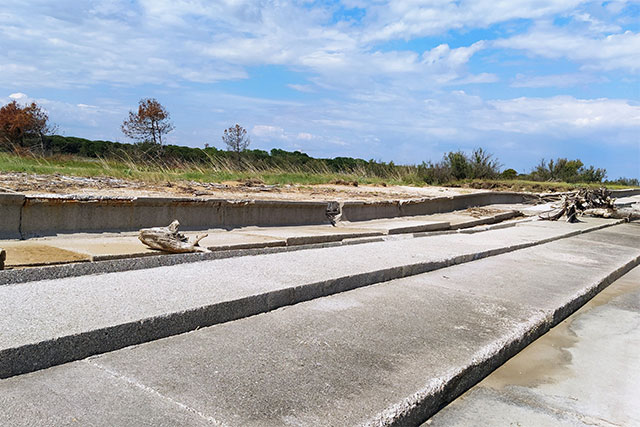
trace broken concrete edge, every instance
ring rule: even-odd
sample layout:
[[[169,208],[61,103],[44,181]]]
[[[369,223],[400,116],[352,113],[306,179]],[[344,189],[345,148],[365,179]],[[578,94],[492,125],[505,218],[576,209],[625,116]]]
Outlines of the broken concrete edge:
[[[487,376],[496,369],[580,308],[608,286],[640,264],[640,256],[636,256],[621,267],[610,273],[605,277],[585,287],[582,292],[576,293],[563,305],[531,319],[524,325],[509,336],[503,338],[482,349],[474,355],[470,364],[443,377],[433,379],[422,389],[400,402],[382,411],[364,425],[370,427],[420,425]]]
[[[287,306],[375,284],[425,273],[436,270],[527,248],[601,229],[614,224],[605,224],[586,230],[578,230],[559,236],[466,254],[435,261],[422,262],[389,268],[307,284],[298,285],[232,300],[221,302],[184,311],[169,313],[73,335],[58,337],[49,340],[0,351],[0,379],[35,371],[135,345],[193,331],[202,328],[263,313]],[[635,260],[640,261],[640,256]]]
[[[342,220],[354,222],[374,219],[424,215],[448,212],[493,204],[518,204],[537,200],[538,196],[532,193],[504,192],[481,192],[444,197],[386,201],[387,202],[367,202],[347,201],[342,204]]]
[[[175,219],[179,220],[184,231],[206,228],[232,228],[246,226],[276,226],[326,224],[333,220],[335,206],[341,207],[340,216],[342,220],[357,221],[371,219],[421,215],[446,212],[498,203],[520,203],[527,200],[535,200],[537,196],[530,193],[500,192],[482,192],[446,197],[413,199],[382,202],[289,201],[143,197],[134,198],[61,196],[27,196],[18,194],[0,193],[0,217],[4,218],[0,226],[0,238],[26,238],[60,233],[83,232],[132,231],[157,226],[165,226]]]
[[[475,220],[467,221],[460,223],[451,225],[451,229],[455,230],[460,229],[469,228],[481,225],[490,224],[494,224],[506,220],[524,215],[519,211],[514,210],[483,218],[479,218]]]

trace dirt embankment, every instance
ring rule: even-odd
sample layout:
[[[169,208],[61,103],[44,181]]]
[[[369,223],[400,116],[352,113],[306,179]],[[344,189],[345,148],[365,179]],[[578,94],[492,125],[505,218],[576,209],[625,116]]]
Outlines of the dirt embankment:
[[[191,181],[167,182],[147,182],[106,177],[77,177],[58,174],[44,175],[21,173],[0,173],[0,192],[13,192],[32,195],[68,195],[126,197],[151,196],[162,197],[192,197],[234,199],[320,200],[362,200],[371,201],[395,199],[429,198],[471,193],[487,190],[464,188],[455,188],[428,186],[424,187],[351,185],[347,183],[316,185],[265,185],[254,181],[240,182],[206,183]]]

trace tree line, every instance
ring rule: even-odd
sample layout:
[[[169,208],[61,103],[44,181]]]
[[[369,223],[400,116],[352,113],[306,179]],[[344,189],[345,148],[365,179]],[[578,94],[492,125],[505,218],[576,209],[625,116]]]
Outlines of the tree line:
[[[178,166],[185,162],[209,164],[213,161],[228,160],[237,169],[249,168],[264,170],[275,168],[313,173],[336,173],[357,174],[388,179],[388,178],[412,176],[414,181],[437,185],[456,181],[479,179],[524,180],[578,183],[597,183],[606,180],[606,169],[587,167],[579,159],[571,160],[564,158],[547,161],[543,159],[529,174],[519,174],[513,169],[501,170],[502,165],[492,154],[479,147],[468,154],[461,151],[447,152],[439,162],[428,161],[417,165],[396,165],[392,162],[386,162],[347,157],[338,157],[331,159],[314,158],[302,152],[273,149],[269,152],[262,150],[249,150],[250,139],[246,130],[238,124],[225,129],[221,138],[228,150],[220,150],[205,144],[204,148],[194,148],[163,143],[163,137],[175,128],[165,107],[153,98],[140,99],[137,111],[130,111],[121,126],[122,133],[137,142],[132,144],[53,135],[58,127],[50,124],[47,113],[35,103],[22,106],[14,100],[0,108],[0,149],[20,153],[33,152],[48,155],[75,155],[92,158],[125,159],[141,161],[157,161]],[[638,185],[638,180],[622,178],[615,182],[628,185]]]

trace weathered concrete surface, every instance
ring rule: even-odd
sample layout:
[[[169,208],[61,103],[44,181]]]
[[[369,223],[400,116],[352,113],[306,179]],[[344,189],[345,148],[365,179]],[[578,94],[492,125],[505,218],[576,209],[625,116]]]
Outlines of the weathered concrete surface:
[[[21,211],[25,200],[25,196],[17,194],[5,193],[0,193],[0,238],[7,239],[21,238],[20,228],[21,226]]]
[[[304,245],[340,241],[349,238],[356,238],[382,235],[383,233],[379,231],[375,231],[353,227],[335,227],[329,224],[324,225],[299,226],[295,227],[265,227],[261,228],[253,227],[246,227],[236,230],[241,233],[256,236],[260,236],[284,240],[287,245]]]
[[[640,426],[640,337],[640,268],[635,268],[591,300],[583,307],[507,362],[482,381],[429,420],[424,426],[461,426],[480,425],[503,426]]]
[[[15,375],[131,345],[247,316],[326,295],[498,254],[596,229],[614,223],[607,220],[592,220],[581,224],[554,223],[545,228],[530,224],[476,234],[448,235],[290,252],[248,257],[224,259],[159,268],[0,286],[0,371],[0,377]]]
[[[208,237],[201,241],[200,245],[214,251],[234,251],[244,249],[258,249],[262,248],[339,242],[346,239],[358,239],[386,234],[413,233],[449,229],[449,222],[435,221],[430,216],[374,220],[354,223],[340,222],[336,228],[328,224],[305,226],[263,227],[243,227],[230,230],[216,229],[204,229],[185,233],[192,238],[207,233]],[[11,249],[10,258],[12,262],[6,265],[11,268],[50,265],[81,261],[98,261],[158,255],[162,252],[148,248],[139,241],[135,232],[107,233],[84,233],[62,234],[20,241],[16,240],[6,243]],[[435,215],[444,218],[450,218],[455,229],[465,227],[498,222],[511,217],[513,213],[506,213],[475,219],[468,213],[456,213]]]
[[[446,212],[465,209],[471,207],[484,206],[494,204],[515,204],[533,200],[538,197],[531,194],[507,192],[483,192],[449,197],[442,197],[430,199],[400,200],[385,202],[344,202],[342,209],[342,219],[348,221],[362,221],[381,218],[390,218],[404,216],[415,216]]]
[[[351,222],[342,222],[338,224],[338,228],[351,228],[371,230],[376,230],[381,234],[395,234],[423,232],[450,229],[450,222],[442,221],[434,221],[429,217],[401,217],[390,219],[378,219],[365,221]]]
[[[148,247],[141,243],[136,234],[127,233],[115,236],[87,235],[75,237],[67,237],[49,238],[35,241],[43,241],[52,246],[70,251],[88,255],[91,260],[95,261],[124,258],[122,257],[157,255],[161,253]],[[209,234],[200,242],[200,246],[205,247],[215,251],[273,247],[286,245],[286,240],[265,236],[252,235],[241,233],[224,231],[219,230],[203,230],[196,234]],[[186,233],[192,238],[194,233]]]
[[[316,202],[240,200],[236,201],[212,199],[170,198],[143,197],[130,199],[106,198],[80,200],[67,197],[35,197],[27,196],[22,208],[20,228],[21,236],[26,237],[68,232],[91,231],[131,231],[153,226],[165,226],[174,219],[179,218],[182,230],[218,227],[233,227],[251,225],[266,226],[320,224],[327,222],[326,213],[327,202]]]
[[[205,421],[233,426],[322,425],[416,425],[554,325],[568,309],[577,309],[585,296],[607,285],[640,261],[640,250],[627,246],[618,249],[614,241],[593,243],[593,248],[585,247],[578,236],[499,256],[358,289],[94,357],[90,359],[0,381],[0,406],[10,409],[0,412],[0,425],[39,425],[49,419],[95,420],[87,414],[97,394],[110,401],[120,395],[123,388],[129,392],[126,407],[137,406],[140,414],[126,421],[132,425],[164,410],[167,417],[180,415],[185,408]],[[103,414],[97,425],[115,425],[112,411]],[[32,401],[38,401],[42,411],[25,411]],[[474,266],[472,278],[460,272]],[[159,404],[170,402],[174,408],[162,409]],[[640,237],[640,228],[629,229]],[[551,304],[541,296],[550,295]],[[547,284],[541,293],[539,284]],[[153,398],[155,405],[145,403]]]
[[[131,231],[153,226],[165,226],[177,217],[185,230],[221,227],[305,225],[328,223],[327,210],[328,202],[310,202],[255,200],[235,200],[151,197],[127,198],[83,198],[66,196],[56,197],[42,197],[11,194],[0,194],[0,215],[7,220],[0,225],[0,238],[23,238],[60,233],[80,232]],[[371,203],[357,202],[346,202],[343,208],[343,218],[351,221],[402,216],[422,215],[496,203],[519,203],[534,197],[527,194],[483,192],[452,197]]]
[[[88,255],[54,246],[41,243],[37,241],[15,241],[4,241],[2,244],[7,254],[7,259],[4,265],[8,268],[49,265],[73,262],[91,261],[91,257]]]

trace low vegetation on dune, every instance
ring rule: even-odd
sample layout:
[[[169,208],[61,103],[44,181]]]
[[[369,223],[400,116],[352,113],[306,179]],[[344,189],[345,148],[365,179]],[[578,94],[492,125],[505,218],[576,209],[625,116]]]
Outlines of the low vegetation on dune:
[[[163,145],[162,136],[172,131],[174,127],[166,110],[156,99],[141,99],[137,111],[131,111],[122,124],[123,133],[138,142],[125,143],[51,135],[57,127],[49,125],[46,113],[35,103],[23,106],[13,102],[0,108],[0,171],[83,176],[107,176],[156,182],[183,180],[207,182],[238,181],[269,184],[323,184],[434,185],[463,186],[478,188],[508,189],[522,191],[553,191],[585,186],[639,186],[638,180],[621,178],[615,181],[606,181],[606,170],[584,165],[582,161],[563,158],[547,161],[543,160],[528,173],[520,174],[510,167],[503,170],[500,161],[481,147],[469,153],[459,151],[446,153],[438,162],[427,161],[416,165],[398,165],[388,162],[347,157],[339,157],[328,159],[314,158],[302,152],[273,149],[269,152],[249,149],[250,140],[246,130],[238,124],[224,131],[222,139],[228,150],[222,150],[212,147],[196,148],[174,145]]]
[[[611,188],[638,186],[637,179],[624,179],[614,182],[594,179],[590,168],[575,168],[575,161],[570,162],[571,171],[564,174],[562,179],[546,179],[546,173],[537,169],[528,174],[514,174],[508,169],[500,173],[496,165],[470,161],[464,153],[450,153],[440,162],[410,166],[351,158],[315,159],[303,153],[274,149],[269,153],[259,150],[245,150],[238,159],[237,154],[213,148],[200,149],[176,146],[153,147],[142,144],[125,144],[102,141],[90,141],[77,138],[55,136],[50,138],[51,153],[45,154],[0,152],[0,171],[94,177],[102,176],[151,182],[184,181],[213,182],[237,181],[273,185],[298,184],[304,185],[325,184],[362,185],[442,185],[488,189],[522,191],[565,191],[577,187],[606,185]],[[560,159],[553,164],[563,164],[564,160]]]

